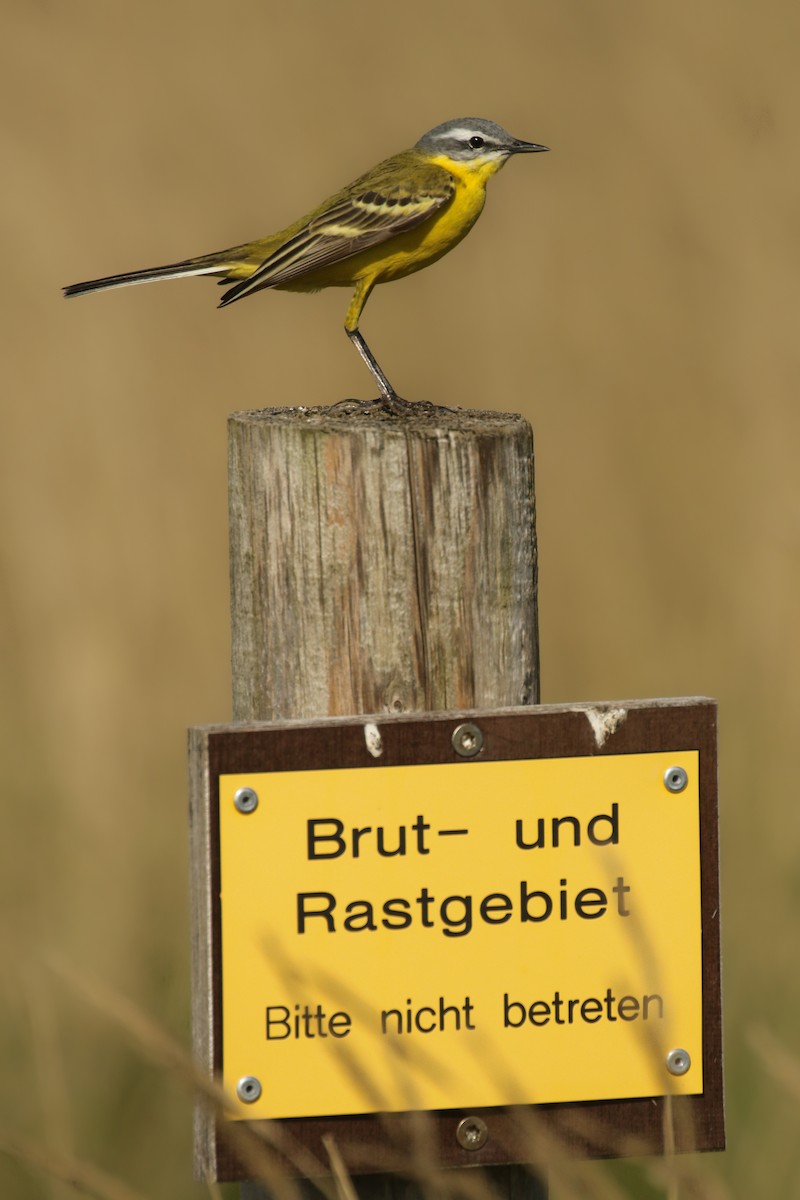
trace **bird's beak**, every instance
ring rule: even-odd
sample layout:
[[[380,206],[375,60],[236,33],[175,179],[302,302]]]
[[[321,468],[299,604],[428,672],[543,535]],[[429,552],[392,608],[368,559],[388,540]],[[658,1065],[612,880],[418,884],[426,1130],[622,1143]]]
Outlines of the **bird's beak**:
[[[510,153],[523,153],[544,152],[549,151],[549,147],[540,144],[527,142],[520,140],[515,140]]]

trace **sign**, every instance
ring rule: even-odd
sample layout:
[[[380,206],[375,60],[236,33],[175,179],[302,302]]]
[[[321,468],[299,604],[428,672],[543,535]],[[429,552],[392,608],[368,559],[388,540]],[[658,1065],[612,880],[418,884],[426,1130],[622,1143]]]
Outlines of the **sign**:
[[[503,714],[278,725],[199,731],[207,764],[208,831],[212,857],[213,1061],[231,1098],[231,1120],[291,1119],[294,1134],[302,1119],[380,1113],[478,1111],[524,1105],[566,1105],[708,1095],[707,1068],[719,1059],[718,985],[703,988],[710,966],[708,870],[704,878],[701,848],[714,824],[713,706],[706,702],[639,702],[635,705],[525,709]]]
[[[697,750],[674,753],[445,764],[222,775],[220,779],[220,824],[224,1083],[233,1095],[239,1079],[253,1075],[263,1084],[258,1100],[240,1105],[240,1117],[277,1117],[556,1102],[702,1092],[702,991]],[[675,1046],[686,1049],[693,1066],[680,1078],[667,1071],[666,1056]],[[669,770],[684,771],[688,782],[678,795],[664,784]],[[257,807],[236,808],[240,788],[258,796]]]

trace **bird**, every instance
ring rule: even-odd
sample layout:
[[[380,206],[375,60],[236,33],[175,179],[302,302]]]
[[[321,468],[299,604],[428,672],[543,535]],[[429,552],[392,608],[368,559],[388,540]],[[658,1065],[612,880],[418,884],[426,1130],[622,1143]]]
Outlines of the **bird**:
[[[365,302],[376,285],[402,278],[439,260],[466,236],[484,209],[487,182],[513,155],[548,151],[549,147],[515,138],[500,125],[482,118],[455,118],[433,127],[410,148],[382,161],[290,225],[266,237],[201,256],[156,267],[76,283],[63,288],[66,296],[166,279],[209,275],[228,287],[218,306],[222,308],[264,289],[312,292],[331,286],[353,288],[344,328],[378,385],[379,399],[371,402],[394,412],[414,407],[395,391],[358,328]]]

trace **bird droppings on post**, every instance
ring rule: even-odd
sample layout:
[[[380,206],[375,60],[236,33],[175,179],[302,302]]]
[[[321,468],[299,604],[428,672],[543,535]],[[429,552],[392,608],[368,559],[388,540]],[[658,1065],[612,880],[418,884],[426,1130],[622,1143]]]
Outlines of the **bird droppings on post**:
[[[364,727],[365,742],[367,750],[373,757],[378,758],[383,754],[383,740],[378,726],[372,722],[367,722]]]
[[[584,711],[593,731],[597,747],[601,748],[627,718],[627,712],[625,708],[616,707],[608,709],[589,708]]]

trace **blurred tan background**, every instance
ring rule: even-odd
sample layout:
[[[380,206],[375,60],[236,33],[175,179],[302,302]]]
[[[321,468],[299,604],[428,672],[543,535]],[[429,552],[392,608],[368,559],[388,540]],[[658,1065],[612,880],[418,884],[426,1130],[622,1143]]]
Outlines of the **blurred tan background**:
[[[4,255],[0,497],[4,820],[0,866],[4,903],[0,997],[0,1151],[11,1133],[95,1163],[150,1198],[208,1195],[190,1176],[190,1101],[177,1080],[153,1066],[64,978],[65,967],[132,1000],[185,1043],[188,1039],[188,937],[185,727],[230,718],[224,418],[234,409],[372,395],[372,383],[342,331],[347,295],[333,290],[314,297],[266,293],[220,313],[214,284],[196,279],[63,302],[61,284],[217,249],[280,227],[365,168],[452,116],[485,115],[554,153],[515,161],[492,183],[485,217],[464,245],[434,268],[373,295],[362,330],[406,397],[524,412],[536,428],[544,701],[710,693],[721,701],[721,779],[729,1152],[691,1163],[687,1195],[782,1197],[800,1194],[800,953],[800,814],[797,753],[800,557],[800,344],[799,10],[794,0],[698,0],[685,6],[633,0],[358,3],[179,0],[120,6],[100,0],[5,0],[0,69]],[[586,1168],[584,1194],[661,1195],[644,1166]],[[61,1200],[72,1192],[0,1152],[0,1195]]]

